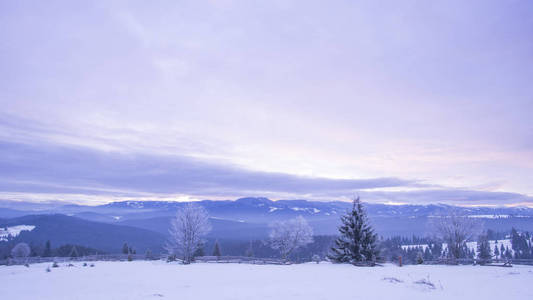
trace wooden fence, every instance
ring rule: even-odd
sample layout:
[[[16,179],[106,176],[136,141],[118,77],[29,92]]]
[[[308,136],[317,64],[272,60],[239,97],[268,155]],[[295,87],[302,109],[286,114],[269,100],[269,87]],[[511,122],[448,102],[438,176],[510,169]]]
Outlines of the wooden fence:
[[[510,266],[514,264],[521,265],[533,265],[533,259],[491,259],[487,260],[473,259],[451,259],[445,258],[447,259],[429,260],[425,260],[422,264],[428,264],[451,265],[493,265]]]
[[[41,263],[50,263],[54,262],[61,263],[81,262],[102,261],[124,261],[155,260],[167,260],[169,256],[163,255],[154,255],[150,257],[140,254],[104,254],[100,255],[94,255],[79,257],[41,257],[11,258],[0,261],[0,265],[19,265]],[[262,258],[242,256],[203,256],[194,258],[196,263],[215,263],[262,264],[284,265],[293,263],[274,258]],[[509,266],[514,264],[521,265],[533,265],[533,259],[493,259],[485,261],[481,261],[476,259],[441,259],[437,260],[427,260],[422,263],[428,265],[434,264],[445,265],[481,265],[479,264],[490,265]],[[362,264],[366,266],[367,264]]]
[[[53,262],[62,263],[100,261],[128,261],[151,260],[162,260],[167,261],[168,257],[167,255],[153,255],[151,258],[141,254],[105,254],[101,255],[94,255],[79,257],[38,257],[16,258],[11,258],[3,260],[0,260],[0,265],[18,265]],[[273,258],[258,258],[242,256],[203,256],[195,258],[195,262],[206,263],[237,263],[260,264],[275,264],[279,265],[288,264],[282,260]]]
[[[243,256],[203,256],[197,257],[195,259],[196,262],[211,263],[237,263],[260,264],[275,264],[279,265],[290,264],[289,262],[284,261],[280,259],[270,258],[259,258]]]

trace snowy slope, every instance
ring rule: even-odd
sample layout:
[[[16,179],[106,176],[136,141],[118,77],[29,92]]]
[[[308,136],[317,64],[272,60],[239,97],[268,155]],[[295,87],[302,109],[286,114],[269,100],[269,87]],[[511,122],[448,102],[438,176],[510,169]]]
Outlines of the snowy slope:
[[[7,241],[9,237],[15,237],[19,235],[21,231],[31,231],[36,227],[33,225],[15,225],[17,226],[13,226],[2,228],[0,228],[0,241]]]
[[[159,262],[136,261],[132,262],[96,262],[95,268],[83,267],[77,262],[75,267],[54,268],[50,273],[45,272],[46,264],[32,265],[28,268],[21,266],[0,267],[0,281],[5,288],[1,293],[2,299],[80,299],[208,299],[257,299],[303,299],[307,300],[322,299],[410,299],[485,299],[533,299],[533,290],[528,287],[533,280],[533,266],[516,266],[512,268],[472,266],[438,266],[423,265],[398,267],[391,265],[373,268],[355,267],[348,265],[317,264],[313,263],[287,266],[234,264],[202,264],[182,265]],[[431,282],[434,287],[421,283],[415,283],[423,281]]]

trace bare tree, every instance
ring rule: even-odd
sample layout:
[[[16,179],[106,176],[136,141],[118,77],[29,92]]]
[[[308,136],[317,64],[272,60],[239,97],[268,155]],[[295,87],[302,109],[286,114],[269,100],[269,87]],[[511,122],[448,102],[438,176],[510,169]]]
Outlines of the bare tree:
[[[27,243],[17,243],[19,244],[15,245],[11,251],[11,255],[16,258],[25,258],[29,256],[31,252],[31,250]]]
[[[313,242],[313,230],[302,216],[299,216],[295,218],[287,221],[279,221],[275,222],[271,225],[272,229],[269,236],[270,238],[270,247],[279,251],[283,260],[287,260],[288,256],[295,250],[308,244]]]
[[[189,203],[177,211],[175,218],[172,219],[169,230],[170,237],[166,243],[165,248],[169,253],[171,255],[182,258],[184,263],[189,264],[192,260],[195,252],[203,241],[202,238],[204,236],[210,231],[211,227],[208,220],[208,215],[206,211],[203,207]]]
[[[464,244],[478,235],[482,229],[482,223],[475,219],[460,215],[455,212],[448,216],[443,216],[434,219],[433,225],[435,232],[440,239],[447,244],[447,248],[448,258],[457,259],[461,257],[461,253],[463,249]]]

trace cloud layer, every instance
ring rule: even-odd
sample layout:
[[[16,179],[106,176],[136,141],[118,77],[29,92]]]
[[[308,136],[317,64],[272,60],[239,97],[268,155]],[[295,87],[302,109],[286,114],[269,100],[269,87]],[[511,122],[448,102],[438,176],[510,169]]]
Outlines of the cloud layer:
[[[286,198],[340,199],[358,191],[375,201],[501,204],[529,203],[533,194],[533,125],[531,121],[533,64],[533,4],[525,1],[509,5],[500,1],[445,1],[428,3],[417,1],[331,1],[326,5],[321,1],[163,1],[154,3],[111,1],[50,1],[29,4],[18,1],[0,2],[0,92],[1,193],[6,197],[39,199],[43,197],[83,198],[89,201],[105,201],[103,197],[233,197],[252,195]]]

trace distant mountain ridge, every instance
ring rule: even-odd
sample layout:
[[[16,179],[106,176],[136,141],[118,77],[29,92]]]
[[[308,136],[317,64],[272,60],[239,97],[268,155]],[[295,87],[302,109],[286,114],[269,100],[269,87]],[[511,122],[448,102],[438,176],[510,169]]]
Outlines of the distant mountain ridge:
[[[268,224],[274,221],[286,219],[301,215],[306,218],[313,227],[316,234],[336,234],[340,216],[350,207],[351,203],[338,201],[324,202],[301,200],[279,200],[275,201],[262,197],[248,197],[235,200],[226,200],[220,201],[206,200],[194,202],[207,210],[215,226],[213,232],[227,238],[250,238],[256,235],[262,238],[268,230]],[[406,236],[427,234],[426,224],[434,217],[448,215],[455,212],[483,220],[488,228],[501,231],[509,230],[512,226],[526,230],[533,230],[533,209],[524,207],[460,207],[441,204],[417,205],[395,205],[364,203],[367,212],[378,233],[384,236],[401,235]],[[91,221],[120,225],[126,225],[149,230],[163,234],[167,233],[168,221],[185,202],[161,201],[124,201],[95,206],[69,204],[60,206],[54,205],[48,209],[42,204],[30,211],[16,210],[17,206],[12,203],[5,208],[5,202],[0,201],[0,218],[10,218],[30,214],[52,214],[59,213]],[[33,207],[30,205],[20,205],[24,208]]]

